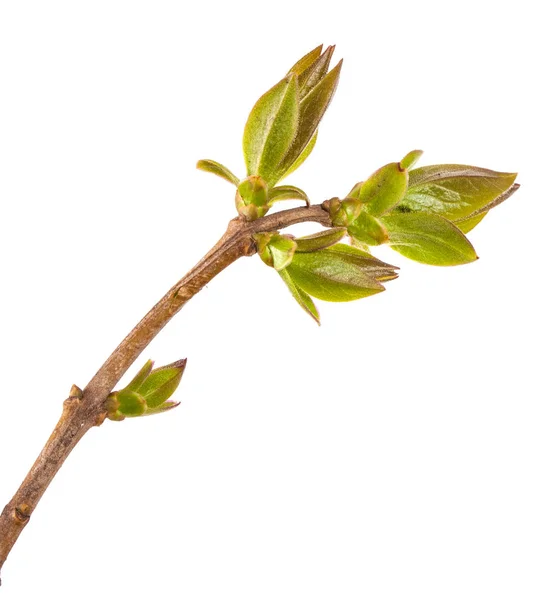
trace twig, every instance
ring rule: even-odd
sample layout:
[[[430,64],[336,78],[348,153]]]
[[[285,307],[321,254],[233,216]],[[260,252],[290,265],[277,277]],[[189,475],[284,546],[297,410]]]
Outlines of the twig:
[[[278,230],[300,222],[316,222],[326,226],[332,225],[329,215],[318,205],[286,210],[249,222],[236,218],[230,222],[225,234],[203,259],[172,287],[135,327],[114,351],[85,388],[83,392],[74,385],[68,399],[64,401],[62,415],[46,444],[19,489],[0,515],[0,570],[23,529],[27,525],[34,510],[45,491],[73,449],[89,429],[102,423],[106,416],[104,405],[108,395],[124,374],[157,334],[186,303],[219,273],[240,257],[253,255],[256,251],[252,235],[256,233]]]

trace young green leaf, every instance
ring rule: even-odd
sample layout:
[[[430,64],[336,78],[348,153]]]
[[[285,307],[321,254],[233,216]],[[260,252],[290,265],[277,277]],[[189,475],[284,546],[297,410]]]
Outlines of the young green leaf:
[[[336,46],[332,46],[328,46],[322,55],[317,58],[299,77],[299,89],[301,98],[303,98],[324,78],[328,71],[330,62]]]
[[[212,160],[207,159],[203,159],[198,161],[196,167],[200,170],[211,173],[229,182],[236,186],[240,185],[239,184],[239,179],[226,167],[220,163]]]
[[[370,248],[367,244],[349,235],[351,246],[366,252],[369,253]]]
[[[372,277],[367,274],[359,267],[345,257],[332,252],[327,249],[316,252],[304,253],[296,253],[291,263],[286,269],[297,286],[313,297],[332,302],[344,302],[359,299],[383,291],[384,287]]]
[[[295,253],[297,245],[294,239],[289,238],[288,236],[276,235],[270,243],[268,247],[270,251],[274,269],[280,271],[286,268],[291,262]]]
[[[479,224],[487,214],[488,210],[487,212],[480,213],[474,216],[465,219],[459,220],[454,221],[454,223],[462,232],[466,234]]]
[[[265,215],[269,208],[268,195],[269,193],[267,185],[263,178],[259,176],[249,176],[241,182],[238,186],[235,197],[235,203],[239,214],[247,220],[254,220]]]
[[[267,206],[269,194],[267,185],[263,178],[259,176],[249,176],[238,185],[238,192],[245,204],[252,204],[256,206]]]
[[[130,391],[137,391],[146,379],[150,374],[152,370],[154,363],[152,360],[148,360],[133,379],[131,381],[124,389]]]
[[[359,194],[359,199],[365,203],[365,208],[367,212],[374,216],[379,216],[385,214],[400,203],[407,191],[408,173],[406,169],[402,169],[399,163],[394,162],[383,166],[370,176],[361,186]]]
[[[362,211],[348,226],[348,231],[351,236],[359,241],[368,245],[377,245],[385,243],[388,241],[388,234],[385,227],[380,220],[376,218],[364,211]]]
[[[347,195],[346,198],[359,199],[361,189],[364,182],[360,181],[360,182],[356,183]]]
[[[300,167],[308,157],[311,153],[315,146],[317,140],[318,134],[317,129],[316,131],[311,139],[299,156],[295,162],[279,177],[279,180],[284,179]]]
[[[475,212],[484,208],[511,188],[517,175],[513,173],[503,173],[466,165],[433,165],[410,171],[408,189],[407,193],[401,202],[396,208],[396,212],[426,212],[440,215],[451,221],[461,220],[470,216]]]
[[[294,186],[285,185],[283,186],[278,186],[270,190],[268,197],[268,201],[270,205],[276,202],[286,200],[303,200],[308,207],[310,204],[309,198],[303,190]]]
[[[276,173],[278,178],[283,174],[287,172],[293,164],[299,157],[313,136],[332,99],[338,83],[342,66],[342,59],[301,101],[299,105],[299,120],[294,140],[289,149],[278,166]]]
[[[264,232],[253,235],[257,248],[257,252],[262,261],[269,266],[274,268],[279,271],[287,267],[291,261],[296,250],[297,244],[293,237],[294,236],[284,235],[277,232]]]
[[[460,230],[448,220],[440,216],[426,213],[404,213],[386,216],[381,219],[388,232],[390,246],[399,253],[413,260],[431,265],[448,266],[470,263],[477,259],[476,252],[471,244]]]
[[[329,247],[328,251],[340,256],[344,256],[345,260],[359,267],[368,275],[379,281],[388,281],[398,278],[396,271],[398,267],[391,265],[380,260],[364,250],[354,246],[350,246],[346,244],[337,244]]]
[[[151,409],[147,409],[146,416],[149,416],[155,414],[159,414],[173,409],[180,405],[180,402],[171,401],[167,401],[156,407]]]
[[[423,152],[422,150],[413,150],[406,155],[400,162],[400,167],[407,170],[414,166],[422,156]]]
[[[322,53],[323,44],[318,46],[304,56],[295,63],[292,68],[288,71],[287,76],[294,75],[299,76],[311,66],[315,63]]]
[[[163,367],[152,369],[153,362],[149,360],[127,386],[121,390],[115,391],[110,394],[105,405],[108,418],[112,420],[122,420],[126,417],[146,416],[175,407],[179,403],[167,402],[178,386],[186,365],[186,358]]]
[[[346,229],[342,227],[337,228],[332,228],[307,236],[296,239],[296,252],[314,252],[331,246],[338,243],[346,234]]]
[[[272,179],[272,174],[290,147],[295,137],[299,122],[299,103],[296,79],[293,75],[282,80],[260,98],[251,111],[244,130],[243,142],[244,156],[248,175],[259,175],[268,183],[275,183]]]
[[[282,279],[284,281],[292,295],[298,303],[319,325],[320,323],[320,319],[318,311],[313,301],[309,295],[296,285],[286,268],[278,272]]]
[[[323,203],[324,209],[328,211],[332,220],[333,225],[339,227],[347,227],[354,223],[362,212],[364,204],[359,199],[353,198],[345,198],[343,201],[338,198],[333,198]]]
[[[146,409],[146,402],[142,395],[133,391],[124,390],[117,391],[117,399],[119,403],[118,411],[121,415],[129,417],[142,416]]]
[[[156,408],[171,397],[177,388],[180,382],[186,366],[186,359],[153,370],[137,391],[145,399],[147,408]]]

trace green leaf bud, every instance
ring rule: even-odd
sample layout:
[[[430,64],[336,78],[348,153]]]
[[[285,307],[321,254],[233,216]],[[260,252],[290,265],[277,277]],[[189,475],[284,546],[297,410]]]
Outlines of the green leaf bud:
[[[168,400],[179,386],[186,364],[186,358],[156,369],[152,369],[154,363],[149,360],[126,387],[121,390],[115,391],[110,394],[105,405],[108,418],[112,420],[122,420],[126,417],[146,416],[169,410],[179,404]]]
[[[384,166],[379,169],[360,186],[359,199],[363,202],[368,213],[374,216],[379,216],[385,214],[398,205],[405,195],[407,190],[408,174],[407,170],[401,168],[400,163],[391,163]]]
[[[125,417],[119,410],[120,404],[118,400],[118,392],[112,392],[107,398],[105,405],[105,409],[107,414],[107,418],[114,421],[121,421],[125,419]]]
[[[346,227],[355,221],[362,211],[363,205],[359,200],[351,198],[341,200],[337,198],[333,198],[323,203],[323,208],[328,211],[334,226],[339,227]]]
[[[268,188],[266,183],[260,176],[249,176],[240,183],[237,190],[235,200],[237,210],[241,216],[250,221],[261,217],[265,215],[269,208],[268,199]]]
[[[267,232],[254,235],[254,239],[257,245],[257,252],[262,261],[269,266],[279,271],[287,267],[292,260],[297,246],[296,242],[292,236],[279,234],[278,232]]]

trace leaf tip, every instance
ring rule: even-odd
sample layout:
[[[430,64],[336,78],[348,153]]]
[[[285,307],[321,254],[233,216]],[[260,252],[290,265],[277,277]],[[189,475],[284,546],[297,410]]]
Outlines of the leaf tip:
[[[187,358],[183,358],[174,362],[170,365],[168,365],[168,367],[175,368],[179,369],[183,371],[186,367],[187,362]]]

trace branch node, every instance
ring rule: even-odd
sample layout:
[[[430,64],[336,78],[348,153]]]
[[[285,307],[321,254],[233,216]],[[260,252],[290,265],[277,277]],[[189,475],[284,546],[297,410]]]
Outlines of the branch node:
[[[69,398],[73,398],[82,399],[83,395],[83,391],[77,386],[73,384],[70,390],[69,394]]]
[[[14,508],[13,513],[13,517],[16,522],[20,525],[24,526],[29,520],[32,512],[30,506],[24,503],[22,503]]]

